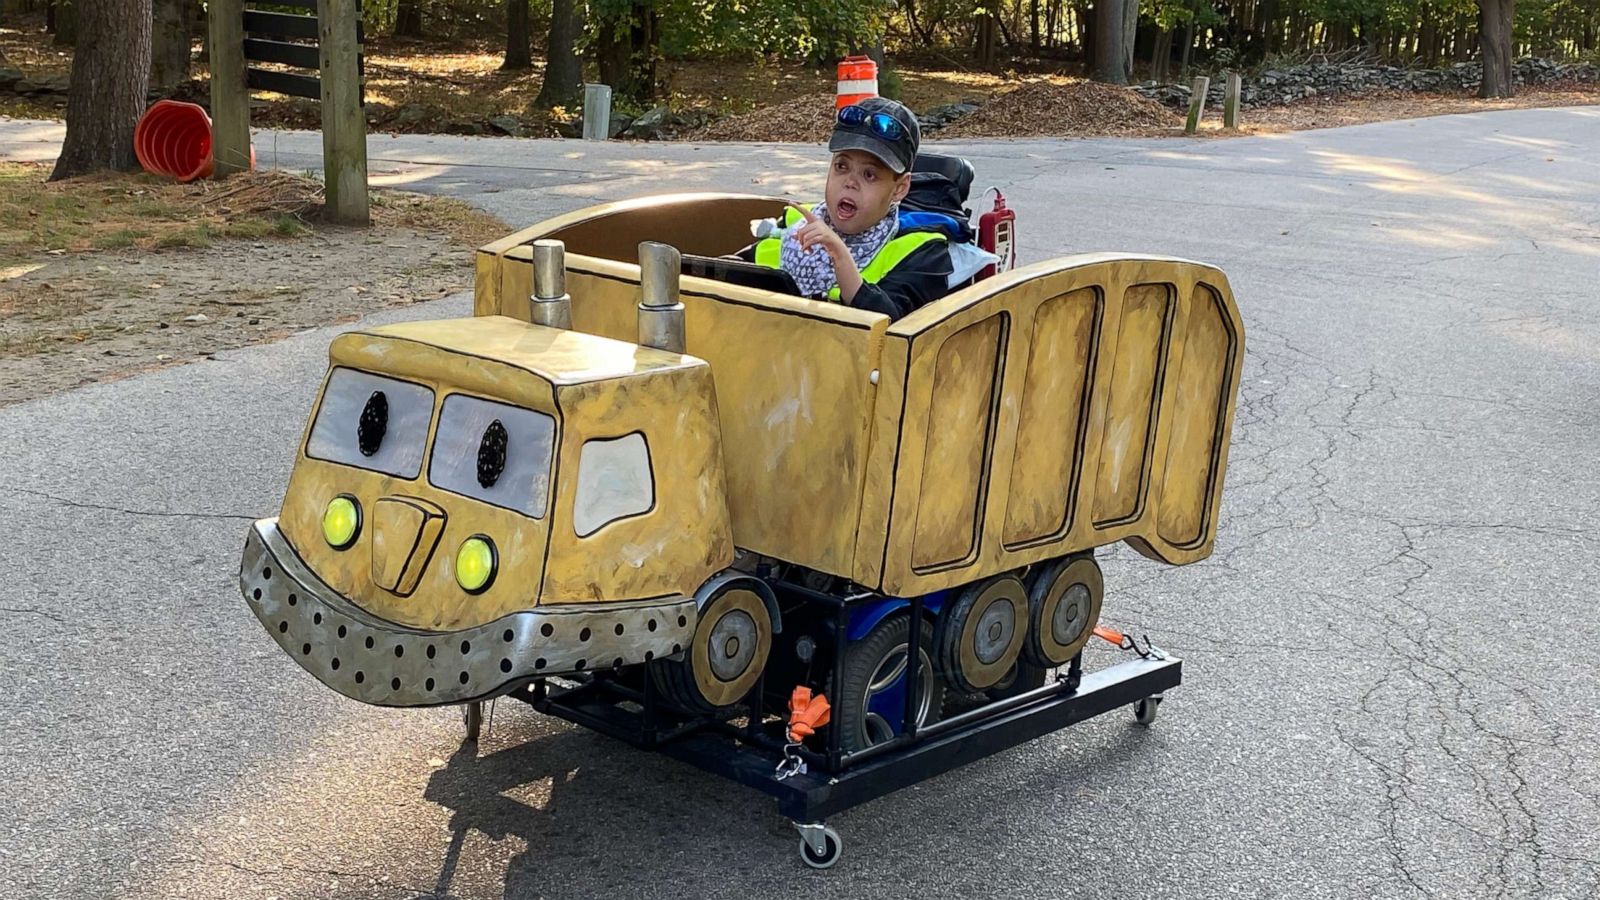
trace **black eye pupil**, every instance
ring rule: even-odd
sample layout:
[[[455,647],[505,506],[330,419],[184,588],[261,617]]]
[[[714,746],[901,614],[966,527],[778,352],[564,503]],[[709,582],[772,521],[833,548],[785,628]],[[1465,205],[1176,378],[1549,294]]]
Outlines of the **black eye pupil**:
[[[358,427],[358,443],[360,451],[364,456],[372,456],[378,452],[386,432],[389,410],[386,395],[381,391],[374,391],[366,402],[360,417]]]
[[[504,471],[508,441],[508,434],[501,421],[496,419],[487,426],[480,441],[477,460],[477,478],[480,485],[487,490],[495,484]]]

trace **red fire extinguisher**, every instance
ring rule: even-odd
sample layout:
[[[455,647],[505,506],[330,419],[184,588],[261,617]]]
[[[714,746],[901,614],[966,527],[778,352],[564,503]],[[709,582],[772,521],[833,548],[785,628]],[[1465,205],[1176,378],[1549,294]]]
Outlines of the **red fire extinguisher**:
[[[990,188],[997,195],[993,209],[982,214],[979,219],[979,247],[1000,257],[999,262],[986,267],[978,275],[979,280],[1013,268],[1015,264],[1015,249],[1014,234],[1015,212],[1007,207],[1004,197],[998,189]]]

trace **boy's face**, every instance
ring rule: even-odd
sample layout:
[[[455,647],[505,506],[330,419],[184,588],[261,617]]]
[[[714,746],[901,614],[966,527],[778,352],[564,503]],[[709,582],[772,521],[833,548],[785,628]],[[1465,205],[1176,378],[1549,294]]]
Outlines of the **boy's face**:
[[[884,163],[869,153],[859,150],[844,150],[834,154],[831,159],[825,194],[828,211],[835,228],[841,234],[854,235],[867,231],[885,216],[892,204],[904,198],[909,190],[911,178],[909,173],[897,177]]]

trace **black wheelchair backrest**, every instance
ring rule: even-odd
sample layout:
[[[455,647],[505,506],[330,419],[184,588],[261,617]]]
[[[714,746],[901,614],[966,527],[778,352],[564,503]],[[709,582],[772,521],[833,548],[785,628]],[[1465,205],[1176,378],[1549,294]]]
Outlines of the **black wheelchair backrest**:
[[[912,169],[914,185],[920,180],[931,181],[931,179],[917,179],[917,173],[932,173],[947,179],[957,190],[960,204],[964,206],[968,201],[971,187],[975,179],[975,168],[968,160],[958,157],[919,152],[914,161]]]

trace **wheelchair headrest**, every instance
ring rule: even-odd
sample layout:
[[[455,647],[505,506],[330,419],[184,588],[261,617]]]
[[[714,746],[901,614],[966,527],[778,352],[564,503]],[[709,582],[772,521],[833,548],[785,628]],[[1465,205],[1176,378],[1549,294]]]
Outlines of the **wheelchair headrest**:
[[[975,168],[968,160],[958,157],[919,152],[914,161],[912,168],[912,173],[934,173],[947,179],[955,186],[962,206],[968,201],[971,187],[975,179]]]

